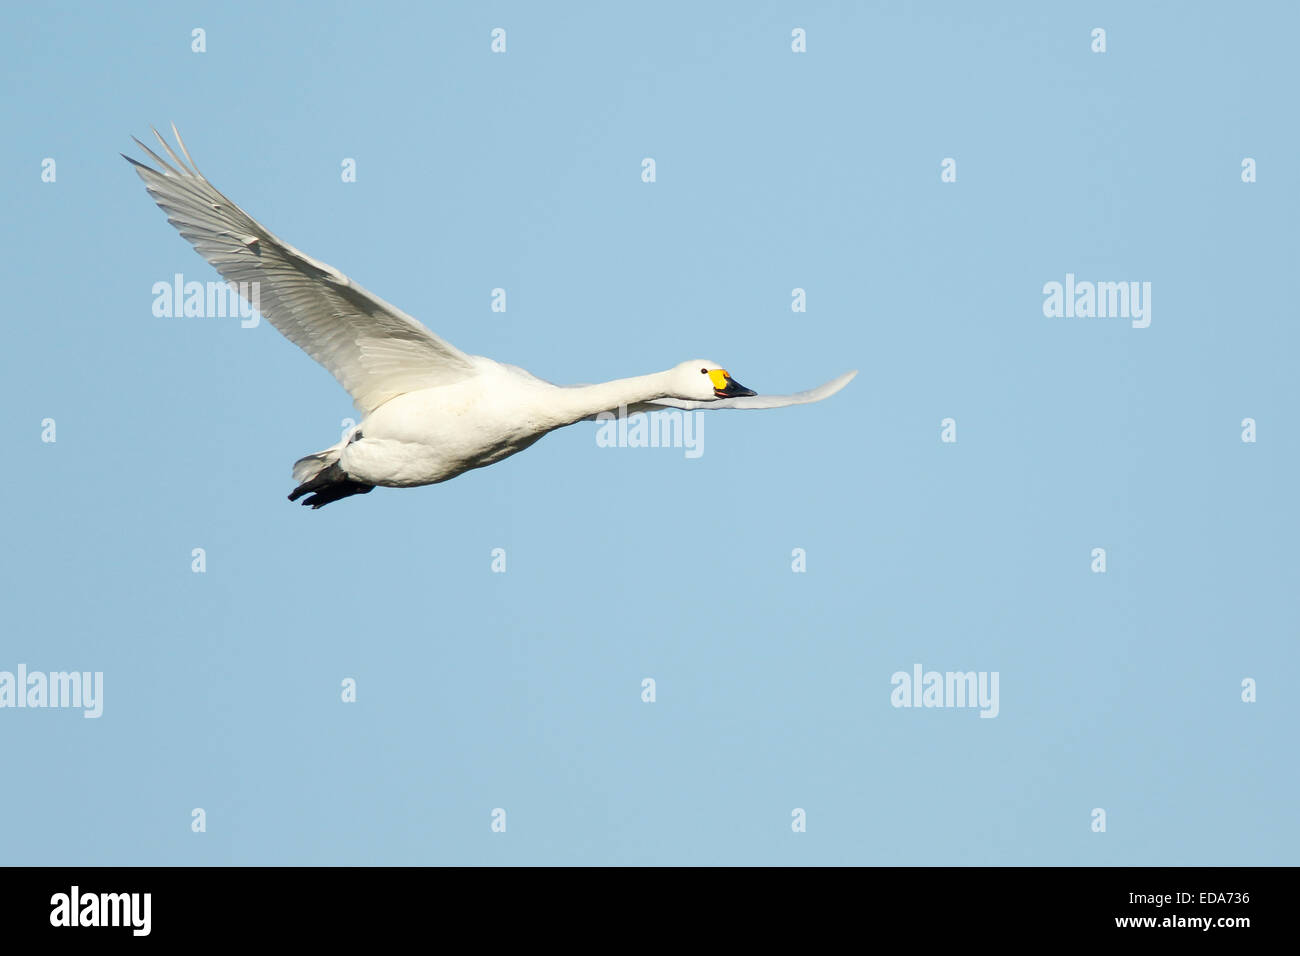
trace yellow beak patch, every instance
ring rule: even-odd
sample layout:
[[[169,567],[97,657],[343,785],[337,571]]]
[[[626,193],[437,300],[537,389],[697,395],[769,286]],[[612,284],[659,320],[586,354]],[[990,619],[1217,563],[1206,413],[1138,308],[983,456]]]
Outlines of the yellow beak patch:
[[[727,380],[730,374],[725,370],[719,369],[709,370],[709,376],[715,389],[719,391],[724,391],[727,387]]]

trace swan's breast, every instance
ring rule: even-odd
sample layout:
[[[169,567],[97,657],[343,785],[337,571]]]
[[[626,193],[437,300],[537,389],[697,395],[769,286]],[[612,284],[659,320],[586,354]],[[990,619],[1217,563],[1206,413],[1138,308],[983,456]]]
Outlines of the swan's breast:
[[[547,391],[555,388],[539,381],[531,382],[503,373],[476,377],[447,386],[421,390],[398,396],[374,411],[359,427],[363,438],[343,448],[340,464],[351,475],[372,483],[388,485],[426,484],[446,480],[467,470],[490,464],[526,448],[555,426],[548,418]]]

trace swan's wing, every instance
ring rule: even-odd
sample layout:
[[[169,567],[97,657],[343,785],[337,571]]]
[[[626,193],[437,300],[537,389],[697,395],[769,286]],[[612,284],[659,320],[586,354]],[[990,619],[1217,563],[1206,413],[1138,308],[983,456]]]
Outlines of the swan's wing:
[[[858,373],[855,369],[813,389],[786,395],[759,395],[724,399],[695,401],[672,398],[664,398],[628,406],[628,413],[659,410],[666,407],[686,409],[758,409],[782,407],[820,401],[843,389]]]
[[[280,240],[218,191],[198,171],[173,125],[183,162],[154,129],[173,167],[137,139],[137,143],[162,168],[161,172],[126,156],[172,224],[229,283],[256,283],[257,308],[278,330],[334,375],[364,414],[404,392],[447,384],[472,376],[476,371],[469,357],[397,308],[376,297],[334,269]]]

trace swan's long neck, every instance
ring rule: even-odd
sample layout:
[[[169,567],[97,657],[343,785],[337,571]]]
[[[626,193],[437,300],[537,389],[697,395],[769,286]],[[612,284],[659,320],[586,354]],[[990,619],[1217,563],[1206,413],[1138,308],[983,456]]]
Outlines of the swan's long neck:
[[[570,424],[605,411],[617,412],[620,407],[665,397],[671,394],[668,385],[670,373],[666,371],[647,375],[615,380],[599,384],[557,388],[553,398],[557,422],[560,426]]]

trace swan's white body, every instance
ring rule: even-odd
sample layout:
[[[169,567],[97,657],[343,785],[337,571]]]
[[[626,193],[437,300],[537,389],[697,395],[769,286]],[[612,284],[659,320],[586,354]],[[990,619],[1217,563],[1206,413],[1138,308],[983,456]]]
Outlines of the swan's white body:
[[[176,133],[185,162],[158,136],[174,166],[137,141],[162,168],[160,172],[127,157],[171,222],[230,283],[257,283],[260,310],[278,329],[331,372],[349,392],[365,418],[339,444],[297,461],[292,475],[300,484],[290,498],[317,507],[376,486],[407,487],[440,482],[518,453],[552,430],[607,412],[633,413],[661,408],[767,408],[818,401],[842,389],[857,372],[851,372],[810,391],[783,396],[757,395],[734,381],[714,363],[695,359],[663,372],[592,385],[558,387],[516,367],[461,352],[403,312],[356,285],[343,274],[282,242],[220,193],[198,172]]]
[[[473,468],[486,466],[524,449],[552,430],[577,420],[568,421],[556,394],[566,392],[523,371],[483,358],[478,375],[452,384],[409,392],[391,399],[368,416],[356,430],[362,438],[342,444],[339,461],[343,471],[366,483],[400,487],[442,482]]]

